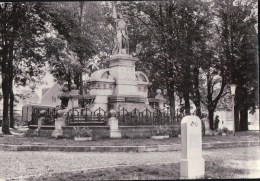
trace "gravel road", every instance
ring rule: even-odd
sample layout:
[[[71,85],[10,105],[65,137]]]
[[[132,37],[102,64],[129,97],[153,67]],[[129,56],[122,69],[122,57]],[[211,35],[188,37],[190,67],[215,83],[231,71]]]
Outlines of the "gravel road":
[[[55,172],[63,172],[75,170],[82,170],[92,168],[125,165],[133,165],[153,163],[172,162],[180,162],[180,152],[161,152],[139,153],[90,153],[68,152],[13,152],[0,151],[0,181],[8,178],[25,177],[31,175],[36,175],[49,174]],[[245,177],[260,177],[260,151],[259,147],[243,147],[241,148],[233,148],[209,150],[203,151],[203,156],[206,161],[223,160],[223,164],[237,168],[246,168],[251,170],[251,174]]]

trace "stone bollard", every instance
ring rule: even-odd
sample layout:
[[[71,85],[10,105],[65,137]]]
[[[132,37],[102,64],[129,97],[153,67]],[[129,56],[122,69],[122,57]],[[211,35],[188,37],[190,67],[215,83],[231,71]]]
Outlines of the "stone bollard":
[[[118,128],[118,119],[116,119],[116,111],[114,110],[110,110],[110,114],[111,116],[108,121],[108,125],[110,126],[110,138],[121,138],[121,132]]]
[[[63,135],[63,133],[62,126],[65,126],[65,119],[62,117],[60,116],[63,116],[63,113],[60,109],[57,113],[57,116],[58,114],[59,118],[55,119],[55,129],[52,133],[52,137],[58,138],[56,137],[61,136]]]
[[[205,162],[202,156],[202,141],[201,124],[201,120],[196,116],[186,116],[182,119],[181,124],[181,154],[180,171],[181,179],[191,179],[204,178],[205,174]]]
[[[40,112],[40,116],[41,116],[38,120],[37,129],[33,132],[37,135],[39,135],[39,132],[41,128],[43,122],[45,118],[44,115],[46,111],[45,110],[41,110]]]
[[[161,94],[162,94],[162,93],[161,89],[157,89],[156,92],[157,95],[155,97],[158,101],[158,107],[161,112],[164,112],[165,110],[164,104],[166,101]]]

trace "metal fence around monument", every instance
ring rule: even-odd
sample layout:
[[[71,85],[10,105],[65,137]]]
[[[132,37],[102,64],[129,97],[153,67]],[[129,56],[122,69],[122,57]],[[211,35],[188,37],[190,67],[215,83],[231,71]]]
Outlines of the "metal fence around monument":
[[[181,118],[181,114],[178,114],[178,112],[172,116],[169,111],[162,112],[158,110],[154,110],[152,111],[148,109],[143,110],[145,111],[140,111],[136,109],[129,111],[124,108],[121,109],[121,110],[117,112],[116,117],[118,120],[120,126],[132,126],[153,125],[167,125],[176,124]],[[109,114],[104,110],[101,108],[99,108],[93,111],[87,108],[84,108],[80,109],[71,109],[68,113],[66,121],[66,125],[81,124],[88,123],[88,125],[106,124],[109,118]]]
[[[108,116],[107,117],[107,112],[103,110],[103,109],[99,107],[99,108],[93,111],[87,108],[73,109],[70,110],[67,115],[66,120],[66,125],[71,125],[76,124],[78,125],[87,123],[89,125],[97,125],[97,124],[101,125],[107,122]]]
[[[121,110],[117,112],[116,117],[120,126],[134,126],[157,125],[168,125],[175,124],[181,120],[182,116],[178,111],[178,110],[172,114],[171,114],[169,110],[161,111],[156,109],[152,110],[147,109],[140,111],[136,109],[129,111],[123,107]],[[106,125],[109,118],[109,114],[100,107],[93,111],[87,108],[72,109],[67,113],[66,120],[66,125],[82,125],[86,124],[89,125]],[[57,117],[57,110],[48,108],[43,116],[45,118],[43,125],[54,125]],[[29,124],[32,125],[38,125],[38,119],[43,115],[40,115],[41,108],[37,108],[33,110],[32,119]]]
[[[38,123],[38,119],[42,117],[44,117],[45,118],[42,124],[45,125],[53,125],[55,124],[55,120],[57,117],[57,111],[54,107],[53,109],[49,108],[45,109],[41,108],[34,108],[32,112],[32,116],[31,119],[28,124],[31,125],[37,125]],[[45,113],[42,115],[39,113],[43,110],[45,110]]]
[[[135,109],[131,111],[129,111],[124,108],[121,109],[121,110],[117,112],[117,118],[120,126],[133,126],[152,125],[167,125],[176,124],[178,121],[177,117],[181,115],[176,115],[172,116],[170,112],[163,112],[159,110],[152,110],[152,111],[147,108],[145,110],[141,111],[140,111],[137,109]]]

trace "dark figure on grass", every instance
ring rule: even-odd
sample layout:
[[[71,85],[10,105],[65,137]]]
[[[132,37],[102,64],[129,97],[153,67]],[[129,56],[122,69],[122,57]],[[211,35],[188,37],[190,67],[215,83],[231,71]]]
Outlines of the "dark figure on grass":
[[[218,131],[219,122],[220,122],[218,114],[215,118],[214,123],[214,130],[217,131]]]

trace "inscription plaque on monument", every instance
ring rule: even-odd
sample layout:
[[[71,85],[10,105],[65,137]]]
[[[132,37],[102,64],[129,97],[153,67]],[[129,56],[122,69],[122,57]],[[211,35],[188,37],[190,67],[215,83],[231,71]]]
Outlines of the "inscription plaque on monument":
[[[201,139],[200,139],[198,134],[191,134],[188,136],[190,136],[189,140],[189,144],[190,148],[194,148],[197,149],[198,148],[198,144],[201,144]]]

